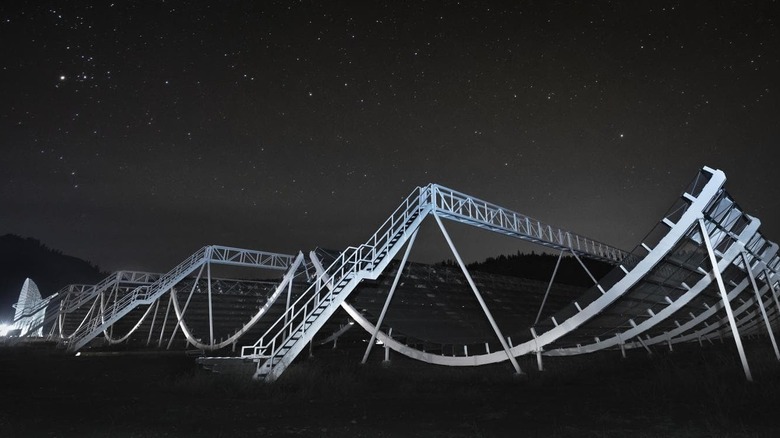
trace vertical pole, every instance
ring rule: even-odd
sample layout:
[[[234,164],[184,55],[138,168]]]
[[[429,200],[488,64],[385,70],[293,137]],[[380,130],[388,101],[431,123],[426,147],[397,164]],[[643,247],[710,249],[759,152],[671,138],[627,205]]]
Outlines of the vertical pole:
[[[291,298],[292,287],[294,275],[291,275],[288,282],[287,289],[286,303],[284,317],[285,315],[285,326],[288,322],[289,318],[289,313],[288,311],[290,306]]]
[[[170,309],[172,301],[172,294],[174,293],[174,289],[172,287],[169,297],[168,305],[167,305],[163,323],[160,331],[160,335],[158,343],[158,348],[160,348],[161,347],[164,334],[165,327],[166,327]]]
[[[712,272],[715,277],[727,315],[735,342],[743,367],[746,378],[749,382],[753,381],[749,366],[744,351],[742,343],[727,293],[725,289],[724,283],[718,267],[718,263],[714,253],[707,229],[703,218],[699,218],[699,224],[701,232],[708,254],[712,267]]]
[[[156,306],[150,326],[149,333],[146,345],[148,346],[150,344],[156,318],[159,309],[159,305],[160,299],[156,300]]]
[[[388,345],[386,344],[385,343],[384,348],[385,352],[384,363],[387,364],[390,362],[390,350]],[[388,337],[392,337],[392,328],[391,328],[388,333]]]
[[[620,345],[621,353],[623,359],[626,359],[627,356],[626,355],[625,344],[621,341],[619,345]]]
[[[511,353],[504,337],[497,325],[479,292],[463,261],[460,256],[438,215],[434,213],[434,217],[458,263],[472,290],[501,344],[506,354],[517,374],[523,374],[515,358]]]
[[[756,283],[754,275],[746,254],[743,249],[741,254],[753,288],[756,296],[756,299],[765,323],[769,337],[773,347],[777,360],[780,360],[780,353],[773,333],[772,328],[765,309],[762,298]]]
[[[207,271],[208,302],[209,324],[209,332],[210,346],[214,345],[213,319],[212,295],[212,291],[211,264],[208,260],[206,265]]]
[[[189,304],[200,279],[202,275],[205,265],[201,265],[199,272],[196,278],[193,283],[190,293],[186,302],[182,309],[180,318],[177,317],[177,323],[175,326],[167,347],[167,349],[170,349],[174,338],[178,331],[180,325],[183,319]],[[173,299],[173,292],[170,298]],[[185,348],[187,344],[185,341]]]
[[[114,287],[114,295],[112,309],[111,313],[112,317],[115,314],[116,310],[116,305],[118,297],[118,285],[117,283]],[[109,336],[113,338],[113,333],[114,325],[113,323],[109,328]],[[104,313],[104,317],[105,319],[105,315]]]
[[[537,338],[537,334],[534,327],[530,327],[530,331],[534,340],[534,349],[536,354],[538,369],[540,372],[545,370],[543,368],[542,355],[542,349],[538,345]]]
[[[541,350],[537,350],[536,353],[538,368],[539,372],[544,371],[543,367],[542,356],[542,352]]]
[[[565,250],[561,250],[555,266],[549,283],[542,302],[533,325],[535,326],[538,322],[542,313],[544,307],[558,270],[564,251]]]
[[[640,344],[644,347],[647,352],[649,356],[652,356],[652,351],[641,338],[642,337],[638,336],[636,338]]]
[[[593,282],[596,287],[600,290],[602,294],[606,293],[606,292],[600,284],[588,269],[584,263],[577,254],[573,251],[571,251],[572,254],[582,267],[586,273]]]
[[[398,284],[417,234],[417,228],[411,236],[403,256],[383,307],[376,325],[361,362],[362,364],[366,363],[379,331],[393,296]]]
[[[780,302],[778,302],[777,291],[774,286],[774,282],[770,279],[770,275],[768,271],[765,268],[764,273],[766,278],[765,280],[766,282],[769,286],[771,290],[771,293],[775,303],[777,311],[780,315]]]

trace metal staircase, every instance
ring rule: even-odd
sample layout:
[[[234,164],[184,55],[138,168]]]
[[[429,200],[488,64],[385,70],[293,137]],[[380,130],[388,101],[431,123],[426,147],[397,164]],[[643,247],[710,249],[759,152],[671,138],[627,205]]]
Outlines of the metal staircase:
[[[138,306],[153,303],[172,287],[205,264],[210,262],[227,265],[274,269],[286,269],[292,264],[294,256],[219,246],[205,246],[193,254],[170,271],[162,275],[152,284],[139,286],[106,307],[100,312],[85,323],[74,333],[68,342],[67,347],[69,351],[77,351],[106,329]]]
[[[401,205],[366,243],[358,247],[351,247],[344,251],[322,274],[318,275],[310,287],[280,316],[254,345],[242,347],[242,358],[251,358],[259,363],[254,378],[272,382],[284,371],[363,278],[377,278],[431,209],[429,187],[427,187],[417,189],[410,194]]]

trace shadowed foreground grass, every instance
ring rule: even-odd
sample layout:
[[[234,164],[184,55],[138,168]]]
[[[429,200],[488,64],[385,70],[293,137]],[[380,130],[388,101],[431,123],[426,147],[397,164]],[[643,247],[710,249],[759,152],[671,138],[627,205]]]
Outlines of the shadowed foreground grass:
[[[674,353],[658,350],[651,358],[643,351],[632,351],[624,361],[616,350],[572,358],[545,358],[546,372],[536,372],[535,358],[520,358],[526,376],[517,378],[507,363],[468,369],[431,366],[393,355],[389,367],[382,364],[379,350],[370,364],[359,365],[363,344],[334,350],[327,348],[315,350],[315,357],[301,359],[273,385],[254,382],[244,377],[213,374],[198,368],[186,355],[125,355],[76,357],[22,350],[0,350],[0,372],[7,383],[2,400],[0,426],[3,436],[395,436],[487,437],[492,436],[591,436],[595,437],[692,436],[780,436],[780,423],[774,410],[780,405],[780,367],[767,340],[759,339],[745,343],[756,383],[746,382],[733,344],[675,347]]]

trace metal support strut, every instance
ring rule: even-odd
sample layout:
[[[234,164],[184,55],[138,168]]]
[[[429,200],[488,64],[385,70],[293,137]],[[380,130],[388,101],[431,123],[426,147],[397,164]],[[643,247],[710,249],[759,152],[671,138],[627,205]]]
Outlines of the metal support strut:
[[[749,382],[753,381],[749,366],[745,355],[744,350],[737,326],[731,306],[724,284],[722,277],[718,268],[718,264],[704,220],[700,218],[699,221],[700,230],[708,253],[712,268],[712,273],[715,277],[721,296],[722,301],[725,308],[735,342],[741,361],[746,378]]]
[[[549,283],[541,304],[533,325],[534,327],[538,322],[543,310],[550,291],[556,276],[558,269],[560,265],[564,250],[561,250],[555,266]]]
[[[753,273],[746,254],[743,250],[741,254],[742,257],[753,288],[755,292],[757,303],[759,307],[768,332],[769,337],[773,347],[777,360],[780,360],[780,351],[778,351],[778,347],[772,330],[771,324],[767,315],[765,307]]]
[[[517,374],[523,374],[516,359],[512,354],[506,342],[505,338],[498,327],[494,319],[476,286],[457,250],[454,245],[441,220],[437,214],[433,215],[461,269],[493,329]]]
[[[418,229],[415,229],[408,242],[406,249],[391,287],[373,332],[361,362],[362,364],[366,363],[379,331],[391,301],[400,279],[401,275],[406,264],[417,234]]]

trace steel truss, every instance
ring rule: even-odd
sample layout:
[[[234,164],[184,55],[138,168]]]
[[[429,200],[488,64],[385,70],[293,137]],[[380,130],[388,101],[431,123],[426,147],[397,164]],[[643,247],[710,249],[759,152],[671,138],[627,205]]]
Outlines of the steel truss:
[[[211,264],[277,270],[288,270],[295,261],[295,257],[290,255],[220,246],[205,246],[167,273],[160,275],[153,283],[140,285],[122,296],[116,293],[106,299],[101,295],[99,308],[88,317],[66,341],[68,351],[78,351],[102,332],[111,343],[124,341],[134,332],[151,312],[153,305],[177,284],[198,270],[210,269]],[[142,317],[128,333],[118,338],[114,338],[106,330],[133,310],[144,305],[148,306]],[[209,305],[211,305],[210,286],[209,282]],[[179,323],[183,323],[180,317]]]
[[[615,263],[625,259],[627,253],[597,241],[548,225],[524,215],[435,184],[415,189],[365,244],[347,249],[327,268],[321,269],[311,286],[279,317],[256,343],[242,348],[242,357],[256,361],[258,365],[254,378],[272,381],[278,377],[313,338],[318,331],[363,279],[376,279],[382,274],[390,262],[417,231],[423,220],[431,214],[435,218],[468,279],[469,275],[439,218],[445,218],[556,249],[566,249],[576,255],[581,255]],[[504,358],[511,361],[517,373],[521,372],[507,343],[473,281],[469,281],[475,296],[503,347]],[[378,336],[375,330],[368,330]]]
[[[448,366],[474,366],[510,360],[516,372],[521,373],[515,357],[533,353],[542,369],[542,356],[564,356],[610,349],[646,349],[661,345],[671,349],[675,343],[711,341],[715,337],[731,336],[736,343],[748,379],[752,379],[740,337],[766,332],[780,361],[780,353],[771,328],[780,321],[780,259],[777,245],[761,236],[759,220],[743,212],[724,188],[726,177],[722,171],[704,167],[669,211],[633,251],[627,252],[436,184],[416,188],[364,244],[344,250],[326,267],[313,251],[306,262],[302,253],[292,256],[215,246],[205,247],[164,275],[123,295],[92,295],[93,309],[68,341],[70,351],[78,350],[102,331],[110,342],[120,342],[130,334],[115,339],[106,329],[137,306],[149,305],[131,333],[151,314],[154,327],[162,298],[168,294],[163,331],[172,307],[177,327],[191,345],[201,349],[217,349],[232,345],[266,314],[271,305],[287,291],[284,309],[254,344],[242,347],[239,360],[256,362],[255,378],[271,382],[280,376],[340,306],[372,336],[362,361],[367,360],[375,340],[383,342],[387,356],[390,349],[421,361]],[[597,281],[589,272],[595,286],[568,306],[541,320],[542,308],[527,333],[506,336],[493,317],[487,302],[471,277],[441,219],[462,223],[574,255],[584,268],[580,256],[601,260],[616,265],[612,272]],[[486,342],[484,350],[454,346],[447,355],[420,349],[417,345],[401,342],[406,337],[383,323],[421,223],[430,216],[437,223],[501,348],[492,350]],[[211,281],[210,263],[287,270],[285,277],[249,322],[225,339],[214,340],[210,285],[209,290],[209,340],[196,338],[184,320],[194,286],[183,306],[173,286],[198,271],[196,284],[204,272]],[[405,252],[377,322],[372,322],[344,300],[364,280],[376,280],[405,246]],[[309,263],[317,270],[307,289],[291,300],[290,287],[300,268]],[[350,327],[342,326],[333,339]],[[75,299],[83,304],[89,300]]]
[[[266,333],[256,344],[242,349],[242,357],[258,362],[255,378],[271,381],[277,378],[339,305],[372,336],[364,361],[375,339],[397,352],[425,362],[453,366],[472,366],[510,360],[518,371],[514,357],[531,353],[537,356],[541,368],[543,355],[563,355],[582,354],[608,348],[646,348],[659,344],[668,345],[722,335],[721,327],[728,325],[743,358],[740,330],[755,333],[759,324],[765,326],[773,345],[777,348],[771,328],[778,315],[778,268],[777,245],[766,240],[759,232],[760,222],[742,211],[723,188],[726,180],[724,172],[704,167],[659,225],[660,233],[656,229],[629,254],[562,230],[549,227],[502,208],[436,185],[430,185],[413,192],[366,244],[348,249],[326,269],[311,255],[319,273],[313,284]],[[380,328],[398,280],[394,281],[378,322],[374,324],[344,300],[362,279],[376,279],[406,242],[410,243],[398,272],[402,271],[417,229],[428,214],[434,216],[468,280],[469,275],[439,218],[445,218],[572,253],[617,263],[617,267],[591,290],[567,308],[529,328],[529,335],[515,345],[502,335],[473,282],[468,281],[503,346],[500,351],[469,352],[465,345],[460,354],[446,355],[426,352],[402,343]],[[733,315],[713,323],[707,322],[720,308]],[[729,294],[721,276],[728,272],[732,289]],[[616,321],[609,311],[619,308],[623,320]],[[738,298],[742,304],[732,310],[732,301]],[[747,362],[743,360],[747,379],[751,378]],[[691,316],[681,324],[682,314]]]

